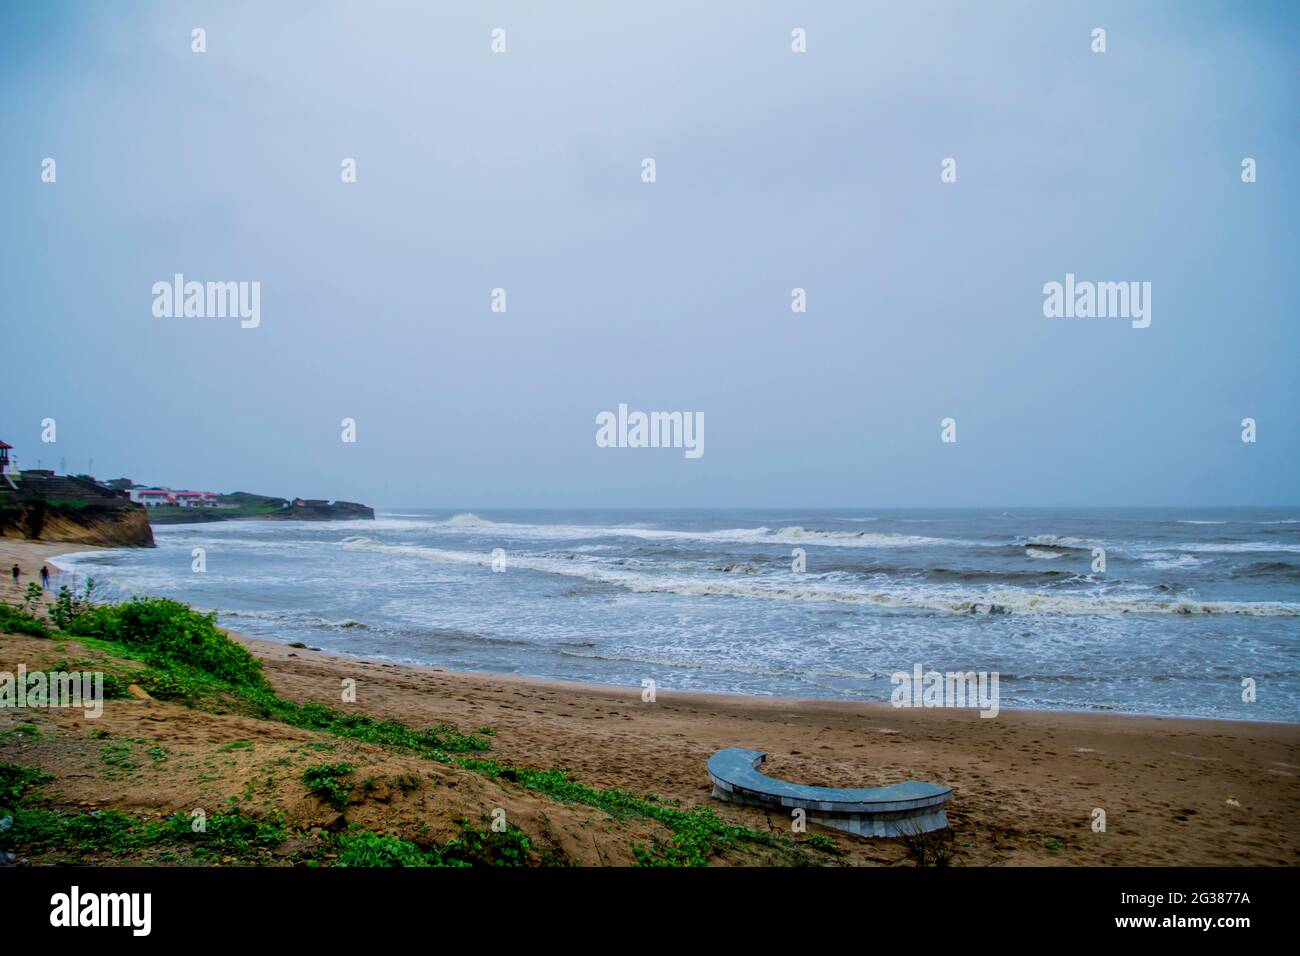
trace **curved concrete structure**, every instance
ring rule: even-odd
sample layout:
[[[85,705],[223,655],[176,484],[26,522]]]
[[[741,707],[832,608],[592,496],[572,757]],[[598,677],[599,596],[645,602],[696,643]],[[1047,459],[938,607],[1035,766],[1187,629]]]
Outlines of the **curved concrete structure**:
[[[714,786],[712,796],[721,800],[776,809],[804,808],[809,820],[862,836],[896,837],[942,829],[948,825],[944,805],[951,798],[951,788],[913,781],[876,788],[837,788],[802,785],[768,777],[757,769],[766,757],[766,753],[729,747],[713,755],[708,762],[708,771]]]

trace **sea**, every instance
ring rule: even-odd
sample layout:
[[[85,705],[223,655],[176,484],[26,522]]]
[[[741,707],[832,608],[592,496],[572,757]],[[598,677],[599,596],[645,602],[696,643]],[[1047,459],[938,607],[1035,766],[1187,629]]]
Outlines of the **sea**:
[[[1300,722],[1300,509],[772,510],[503,510],[405,509],[365,521],[240,521],[156,527],[157,548],[102,551],[61,557],[56,585],[94,579],[99,597],[166,596],[215,612],[221,625],[258,638],[307,644],[335,654],[464,670],[656,689],[889,702],[900,671],[998,673],[1001,708],[1115,712]]]

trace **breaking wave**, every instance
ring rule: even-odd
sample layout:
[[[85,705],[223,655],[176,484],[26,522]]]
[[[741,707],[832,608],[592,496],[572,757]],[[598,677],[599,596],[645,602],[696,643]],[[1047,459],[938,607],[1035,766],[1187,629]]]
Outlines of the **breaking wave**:
[[[510,557],[510,567],[619,586],[631,592],[818,602],[837,602],[961,614],[1054,614],[1058,615],[1141,614],[1300,616],[1300,604],[1279,602],[1199,601],[1183,598],[1174,600],[1067,593],[1048,594],[1013,588],[993,588],[977,591],[895,584],[874,590],[817,580],[798,585],[790,585],[788,576],[779,580],[746,574],[728,574],[719,578],[694,577],[673,573],[656,573],[598,564],[590,559],[541,557],[522,555]],[[491,554],[409,545],[391,545],[353,539],[344,548],[380,553],[404,555],[434,562],[490,567]]]

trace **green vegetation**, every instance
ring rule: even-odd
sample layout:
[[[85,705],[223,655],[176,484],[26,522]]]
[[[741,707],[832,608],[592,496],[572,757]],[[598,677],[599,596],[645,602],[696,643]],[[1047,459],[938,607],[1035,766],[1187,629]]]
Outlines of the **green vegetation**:
[[[47,782],[54,778],[36,769],[5,763],[0,765],[0,810],[9,810],[17,805],[29,787]]]
[[[186,816],[175,815],[162,821],[141,820],[111,809],[80,813],[59,812],[33,807],[20,807],[15,812],[10,830],[0,832],[0,849],[22,848],[27,853],[58,851],[82,854],[90,853],[123,854],[147,848],[162,847],[186,850],[194,861],[206,862],[223,857],[241,858],[280,845],[286,837],[283,819],[256,820],[237,811],[216,813],[206,818],[200,827]]]
[[[138,598],[122,604],[93,606],[76,615],[63,629],[72,636],[93,638],[118,644],[141,653],[147,662],[158,666],[180,665],[194,667],[213,678],[238,686],[269,689],[259,661],[241,645],[231,640],[215,626],[216,614],[201,614],[178,602],[165,599]]]
[[[337,810],[344,810],[352,790],[352,784],[344,782],[342,778],[349,776],[357,769],[353,764],[341,763],[320,765],[308,768],[302,776],[310,791],[324,799]]]
[[[52,632],[49,626],[29,612],[0,600],[0,632],[14,633],[37,637],[48,638],[52,636]]]
[[[299,703],[283,699],[272,690],[257,659],[215,627],[215,615],[203,615],[178,602],[162,599],[138,599],[119,605],[94,605],[62,593],[50,616],[57,614],[63,633],[119,659],[122,666],[141,659],[147,667],[117,676],[117,680],[139,683],[155,697],[222,712],[229,710],[310,730],[405,751],[524,787],[553,799],[587,806],[615,817],[633,817],[658,822],[671,836],[632,848],[641,865],[704,865],[726,848],[757,845],[781,851],[790,862],[805,863],[806,853],[790,839],[722,821],[710,807],[686,810],[663,803],[657,796],[641,797],[622,791],[597,789],[572,780],[562,770],[518,768],[476,755],[489,750],[490,727],[469,735],[448,724],[418,730],[400,722],[344,712],[314,701]],[[524,865],[531,847],[526,835],[511,827],[502,832],[476,830],[465,821],[460,835],[442,848],[423,849],[394,837],[351,832],[337,838],[341,865]],[[18,835],[36,833],[52,845],[67,846],[69,827],[117,834],[112,840],[160,840],[138,823],[122,828],[118,822],[72,823],[76,815],[48,815],[17,829]],[[312,766],[302,776],[308,787],[342,812],[353,790],[351,763]],[[138,763],[129,744],[105,745],[101,756],[111,772],[129,773]],[[231,819],[217,827],[244,833],[248,826]],[[260,845],[257,840],[244,837],[245,848]],[[222,749],[232,750],[247,742],[233,741]],[[191,849],[217,845],[198,841]],[[166,757],[149,753],[156,763]]]
[[[362,829],[356,829],[341,833],[337,839],[339,854],[335,865],[343,867],[427,867],[439,865],[440,861],[436,853],[427,852],[412,842]]]
[[[95,583],[93,578],[88,578],[85,584],[84,592],[80,595],[75,595],[67,585],[60,586],[54,605],[48,608],[48,616],[57,628],[67,628],[75,618],[91,608]]]
[[[814,834],[808,836],[804,841],[808,846],[821,851],[838,855],[844,853],[837,846],[832,838],[823,834]]]

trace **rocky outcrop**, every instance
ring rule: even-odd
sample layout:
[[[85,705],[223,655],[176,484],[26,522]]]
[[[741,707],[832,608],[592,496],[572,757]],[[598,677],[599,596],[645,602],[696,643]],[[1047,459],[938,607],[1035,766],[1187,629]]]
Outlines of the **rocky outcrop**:
[[[372,508],[363,504],[344,501],[330,501],[311,499],[294,499],[280,516],[286,518],[298,520],[346,520],[353,519],[374,520],[374,512]]]

